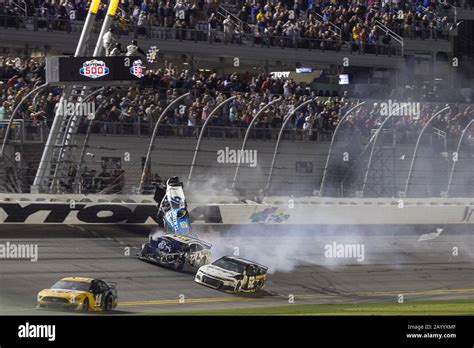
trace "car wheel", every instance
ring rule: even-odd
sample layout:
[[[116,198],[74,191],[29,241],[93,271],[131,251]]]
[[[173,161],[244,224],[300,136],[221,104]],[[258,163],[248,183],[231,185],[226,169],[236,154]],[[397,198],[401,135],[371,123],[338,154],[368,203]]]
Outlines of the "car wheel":
[[[111,311],[112,311],[114,299],[113,296],[109,295],[108,295],[105,302],[105,306],[104,310],[108,312]]]
[[[82,312],[87,313],[89,310],[89,301],[87,297],[83,302],[82,308]]]
[[[181,271],[183,270],[184,266],[184,262],[180,261],[179,263],[175,264],[174,268],[175,270],[180,272]]]
[[[240,292],[239,291],[241,287],[241,281],[240,281],[235,285],[234,289],[234,293]]]

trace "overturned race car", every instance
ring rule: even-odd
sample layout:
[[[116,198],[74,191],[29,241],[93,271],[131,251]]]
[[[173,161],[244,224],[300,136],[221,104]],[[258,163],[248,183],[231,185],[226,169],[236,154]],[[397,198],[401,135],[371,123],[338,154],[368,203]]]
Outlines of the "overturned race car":
[[[210,287],[223,291],[236,293],[241,292],[255,292],[261,289],[265,286],[268,268],[251,261],[231,256],[224,256],[211,264],[200,267],[195,276],[195,282]]]
[[[148,243],[144,244],[142,249],[138,257],[143,260],[150,262],[179,271],[187,270],[190,271],[195,271],[200,267],[209,263],[211,259],[211,251],[210,253],[211,244],[195,238],[174,233],[161,236],[155,239],[151,236]]]
[[[154,196],[154,200],[158,203],[158,218],[160,226],[166,232],[185,234],[191,234],[191,223],[183,188],[183,183],[179,181],[179,177],[172,177],[167,180],[165,186],[157,186]]]

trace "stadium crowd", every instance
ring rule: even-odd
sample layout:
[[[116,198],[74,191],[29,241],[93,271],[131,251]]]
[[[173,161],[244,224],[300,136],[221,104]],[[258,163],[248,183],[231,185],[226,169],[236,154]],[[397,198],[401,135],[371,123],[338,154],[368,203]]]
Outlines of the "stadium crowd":
[[[150,36],[153,29],[159,36],[179,39],[233,42],[241,44],[246,41],[262,45],[340,50],[343,42],[349,42],[352,50],[362,53],[384,53],[391,54],[395,46],[394,36],[387,33],[383,25],[402,37],[428,39],[446,38],[449,30],[456,27],[448,13],[452,5],[448,2],[441,2],[426,0],[398,0],[394,1],[368,0],[364,1],[344,0],[315,2],[298,0],[267,1],[243,0],[239,1],[231,7],[221,5],[219,1],[187,0],[122,0],[117,15],[116,25],[118,33],[127,36],[130,32]],[[87,13],[88,4],[87,0],[27,0],[29,14],[34,14],[38,20],[37,28],[49,30],[71,30],[71,23],[84,20]],[[0,4],[0,17],[4,14],[12,15],[18,9]],[[474,0],[462,0],[455,5],[472,8]],[[99,20],[105,16],[106,4],[102,3],[97,16]]]
[[[249,74],[218,76],[216,72],[208,75],[198,72],[193,74],[186,70],[176,69],[171,64],[164,68],[146,72],[141,85],[125,88],[109,87],[95,97],[97,111],[93,132],[105,134],[135,134],[150,135],[152,127],[165,107],[184,92],[191,91],[190,95],[168,112],[163,122],[167,131],[179,136],[196,136],[198,128],[209,116],[214,107],[232,95],[237,97],[216,111],[208,126],[240,128],[248,126],[260,108],[276,98],[282,97],[282,101],[266,109],[260,116],[255,128],[271,130],[263,133],[265,137],[272,137],[272,130],[280,129],[285,116],[301,103],[311,98],[315,100],[294,113],[287,127],[296,131],[301,140],[304,134],[312,140],[318,140],[318,135],[332,133],[344,113],[358,101],[346,92],[340,95],[310,89],[290,79],[276,78],[262,74],[253,77]],[[18,59],[7,64],[0,61],[0,121],[8,119],[24,95],[44,82],[44,65],[31,59]],[[435,105],[426,101],[443,101],[442,95],[431,90],[406,86],[402,91],[394,91],[380,99],[420,101],[422,106],[420,119],[399,118],[395,126],[402,132],[416,134],[433,112]],[[48,87],[47,93],[41,93],[37,98],[32,98],[20,108],[17,117],[27,121],[32,129],[43,123],[50,128],[62,90],[58,87]],[[474,110],[462,109],[455,104],[435,125],[441,130],[454,135],[474,117]],[[380,113],[380,105],[365,105],[349,121],[365,135],[382,123],[383,117]],[[88,124],[85,118],[79,131],[85,132]]]

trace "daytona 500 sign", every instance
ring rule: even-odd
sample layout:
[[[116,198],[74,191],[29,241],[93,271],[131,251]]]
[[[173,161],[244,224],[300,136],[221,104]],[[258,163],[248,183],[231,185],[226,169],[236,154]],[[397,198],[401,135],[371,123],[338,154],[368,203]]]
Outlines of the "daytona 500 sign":
[[[392,204],[379,205],[375,200],[374,204],[345,205],[327,204],[302,204],[293,208],[283,204],[228,204],[190,205],[189,209],[194,223],[201,224],[206,223],[232,225],[259,224],[282,225],[316,225],[323,224],[352,225],[385,224],[403,225],[412,224],[474,224],[474,208],[468,205],[453,204],[449,205],[440,204],[434,205],[428,203],[424,205],[412,204],[409,208],[401,209],[396,205]],[[0,223],[53,224],[138,224],[157,225],[157,209],[155,204],[117,203],[77,203],[73,204],[54,202],[7,202],[3,201],[0,205]],[[384,203],[390,203],[389,199]]]
[[[130,224],[157,224],[157,207],[154,205],[140,204],[85,204],[75,203],[74,205],[57,203],[33,203],[29,204],[9,203],[0,203],[0,216],[3,215],[0,222],[7,223],[58,223],[77,224],[88,223],[92,224],[97,223],[101,224],[106,223],[115,224],[119,223]],[[219,206],[215,205],[209,205],[205,206],[196,206],[189,211],[196,223],[223,223]]]

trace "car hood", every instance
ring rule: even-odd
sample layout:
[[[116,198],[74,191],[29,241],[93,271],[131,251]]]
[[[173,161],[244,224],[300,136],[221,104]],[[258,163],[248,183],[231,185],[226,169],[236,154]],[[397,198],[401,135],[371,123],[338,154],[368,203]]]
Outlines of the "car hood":
[[[38,295],[43,296],[64,298],[69,299],[76,296],[85,294],[88,292],[84,291],[77,290],[59,289],[45,289],[41,291],[40,291]]]
[[[217,277],[220,278],[232,278],[238,275],[239,275],[239,273],[227,270],[224,269],[211,264],[212,265],[206,265],[201,267],[199,270],[200,271],[211,276]]]

